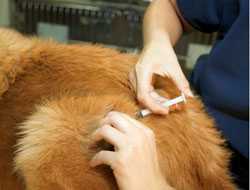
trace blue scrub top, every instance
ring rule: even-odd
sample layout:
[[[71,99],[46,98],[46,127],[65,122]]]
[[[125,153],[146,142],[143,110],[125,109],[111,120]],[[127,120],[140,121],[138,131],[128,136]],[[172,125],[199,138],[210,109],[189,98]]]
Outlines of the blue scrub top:
[[[211,51],[208,55],[201,56],[198,60],[191,77],[191,84],[200,95],[207,108],[208,112],[215,118],[218,127],[222,132],[225,137],[231,144],[237,150],[246,157],[248,157],[249,151],[249,79],[249,10],[249,0],[177,0],[178,6],[182,15],[187,22],[199,31],[209,33],[214,32],[218,32],[219,36]]]

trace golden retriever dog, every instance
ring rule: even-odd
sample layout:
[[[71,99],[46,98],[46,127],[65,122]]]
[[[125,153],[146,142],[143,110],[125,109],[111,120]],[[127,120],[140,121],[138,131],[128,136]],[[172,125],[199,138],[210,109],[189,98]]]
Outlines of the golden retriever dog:
[[[136,96],[128,79],[129,72],[137,61],[138,55],[123,54],[118,51],[96,45],[66,45],[57,43],[50,40],[41,40],[37,38],[29,38],[9,29],[0,29],[0,146],[0,190],[113,190],[118,188],[111,170],[108,166],[90,167],[89,162],[93,155],[103,149],[112,149],[112,146],[102,141],[92,145],[91,135],[99,126],[99,122],[109,111],[114,110],[126,113],[136,119],[135,113],[142,108],[136,100]],[[226,190],[237,189],[232,181],[228,168],[230,153],[225,147],[224,140],[216,129],[213,120],[206,114],[202,102],[197,98],[188,98],[186,103],[181,105],[181,109],[165,116],[153,115],[137,119],[154,131],[158,150],[158,155],[162,172],[170,185],[178,190]],[[170,98],[176,98],[180,93],[170,79],[155,78],[154,85],[161,94]]]

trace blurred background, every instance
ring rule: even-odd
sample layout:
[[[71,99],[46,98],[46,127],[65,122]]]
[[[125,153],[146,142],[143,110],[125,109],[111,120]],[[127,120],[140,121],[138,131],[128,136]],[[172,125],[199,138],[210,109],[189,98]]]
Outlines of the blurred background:
[[[0,26],[4,26],[13,28],[23,33],[31,35],[37,35],[46,38],[51,38],[64,43],[82,43],[87,42],[104,44],[110,47],[118,49],[125,52],[139,53],[142,47],[142,21],[145,10],[149,3],[145,0],[0,0]],[[189,75],[198,57],[202,54],[208,53],[216,38],[216,34],[204,34],[197,32],[184,35],[175,48],[180,63],[186,75]]]

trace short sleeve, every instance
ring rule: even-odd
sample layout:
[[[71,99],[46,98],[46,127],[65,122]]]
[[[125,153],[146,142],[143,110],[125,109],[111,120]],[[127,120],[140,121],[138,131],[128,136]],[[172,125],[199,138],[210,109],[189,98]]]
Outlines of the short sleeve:
[[[239,10],[239,4],[238,0],[177,0],[177,5],[183,17],[191,26],[200,31],[203,32],[209,33],[227,29],[227,28],[231,26],[235,19],[237,18]]]

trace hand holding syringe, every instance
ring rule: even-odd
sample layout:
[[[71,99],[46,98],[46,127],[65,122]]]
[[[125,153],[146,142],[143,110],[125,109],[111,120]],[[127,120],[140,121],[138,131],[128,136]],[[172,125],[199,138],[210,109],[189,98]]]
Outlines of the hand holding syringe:
[[[182,94],[182,95],[178,97],[167,101],[162,104],[162,106],[167,107],[169,107],[173,105],[177,104],[181,102],[186,102],[186,99],[183,93]],[[139,117],[143,117],[142,118],[147,116],[151,114],[152,113],[151,111],[147,109],[142,109],[144,110],[140,110],[137,114]]]

